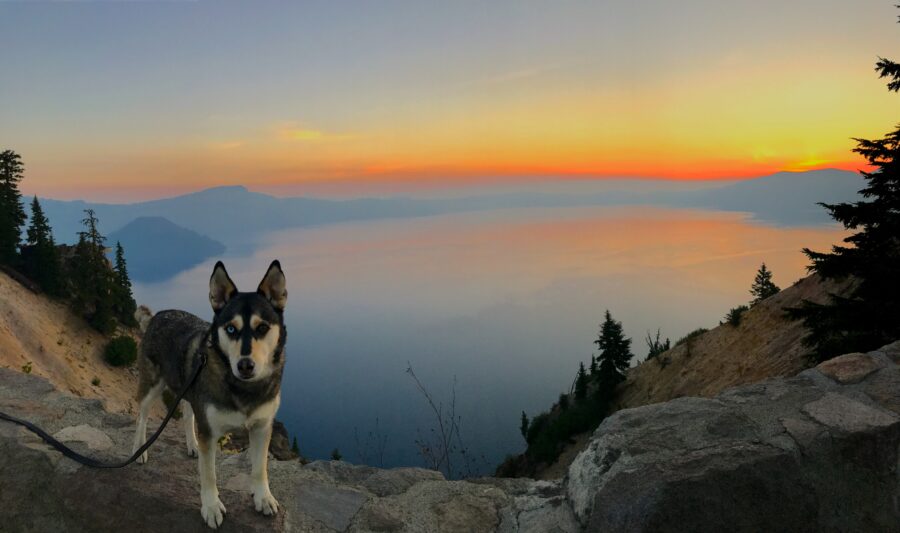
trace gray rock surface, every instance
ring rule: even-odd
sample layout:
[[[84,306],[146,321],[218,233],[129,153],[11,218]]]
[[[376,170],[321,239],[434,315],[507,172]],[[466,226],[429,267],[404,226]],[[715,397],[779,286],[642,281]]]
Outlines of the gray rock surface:
[[[897,364],[900,343],[896,343],[869,354],[847,354],[790,378],[772,380],[726,390],[714,399],[688,398],[621,411],[604,421],[569,469],[566,484],[567,495],[581,526],[591,531],[900,531],[900,369]]]
[[[283,507],[275,519],[256,514],[249,491],[249,461],[244,453],[220,455],[217,462],[221,499],[229,511],[221,531],[402,532],[437,531],[453,532],[708,531],[900,531],[900,366],[900,342],[868,354],[853,354],[797,376],[729,389],[713,399],[689,398],[620,411],[603,422],[562,481],[486,478],[450,482],[436,472],[416,468],[382,469],[339,462],[270,461],[271,490]],[[187,458],[178,424],[168,428],[150,451],[150,463],[117,470],[92,470],[66,459],[24,429],[0,421],[0,531],[208,531],[200,518],[195,459]],[[99,402],[60,394],[43,379],[0,368],[0,410],[28,418],[83,453],[110,461],[129,455],[134,420],[104,411]]]

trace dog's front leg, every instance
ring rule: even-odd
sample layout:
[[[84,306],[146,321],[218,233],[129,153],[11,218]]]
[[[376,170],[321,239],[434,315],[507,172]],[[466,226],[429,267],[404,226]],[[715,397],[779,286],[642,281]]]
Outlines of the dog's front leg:
[[[270,491],[267,472],[268,451],[272,430],[272,420],[270,419],[250,427],[249,435],[250,451],[252,466],[252,492],[256,510],[266,515],[275,515],[278,510],[278,503]]]
[[[201,507],[201,515],[203,519],[210,528],[215,529],[222,524],[226,510],[219,498],[216,479],[215,462],[217,443],[211,436],[201,431],[198,437],[199,462]]]

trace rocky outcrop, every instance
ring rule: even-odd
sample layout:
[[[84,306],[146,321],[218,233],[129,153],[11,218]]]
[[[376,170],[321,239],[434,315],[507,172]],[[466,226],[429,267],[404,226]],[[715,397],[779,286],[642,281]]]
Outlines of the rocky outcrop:
[[[249,462],[244,453],[222,455],[217,462],[221,497],[229,511],[222,531],[311,531],[315,532],[430,531],[720,531],[900,531],[900,366],[900,342],[874,353],[847,355],[795,376],[730,389],[712,399],[688,398],[621,411],[602,423],[561,481],[488,478],[449,482],[436,472],[413,468],[386,470],[337,462],[270,461],[271,489],[284,508],[275,519],[255,514],[249,492]],[[0,529],[12,531],[206,531],[199,514],[195,459],[186,456],[178,427],[168,428],[150,452],[150,463],[112,471],[86,469],[64,458],[27,431],[0,421]],[[132,417],[105,412],[100,402],[61,394],[42,378],[0,369],[0,411],[25,415],[78,450],[105,459],[122,458],[131,449]]]
[[[567,494],[580,523],[592,531],[900,531],[900,476],[897,471],[900,443],[900,342],[874,353],[845,355],[789,378],[772,380],[730,389],[712,399],[687,398],[621,411],[603,422],[593,436],[588,447],[571,465],[566,483]]]

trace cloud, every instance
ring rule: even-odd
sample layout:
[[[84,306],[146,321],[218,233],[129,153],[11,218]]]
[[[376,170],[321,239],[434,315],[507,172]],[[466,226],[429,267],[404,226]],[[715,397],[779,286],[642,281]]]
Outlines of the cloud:
[[[284,123],[277,126],[276,130],[276,134],[278,138],[285,141],[306,142],[339,141],[353,138],[353,135],[345,134],[332,133],[310,128],[303,127],[294,122]]]

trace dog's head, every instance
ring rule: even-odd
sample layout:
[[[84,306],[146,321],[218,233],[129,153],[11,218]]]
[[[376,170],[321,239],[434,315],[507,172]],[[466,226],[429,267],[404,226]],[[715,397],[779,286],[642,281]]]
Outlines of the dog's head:
[[[248,382],[258,381],[269,377],[282,363],[281,359],[286,335],[283,319],[283,313],[287,299],[286,280],[279,263],[276,259],[271,264],[255,292],[239,292],[220,260],[215,266],[209,282],[209,299],[214,312],[212,342],[227,359],[232,373],[238,380]]]

